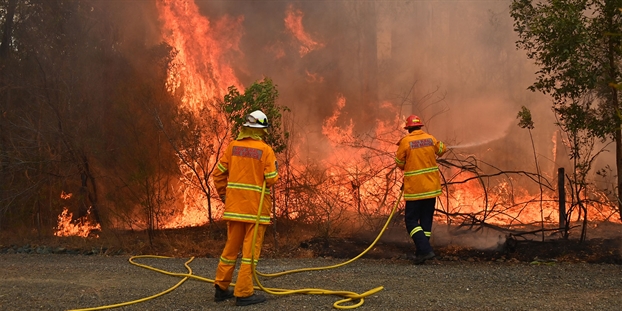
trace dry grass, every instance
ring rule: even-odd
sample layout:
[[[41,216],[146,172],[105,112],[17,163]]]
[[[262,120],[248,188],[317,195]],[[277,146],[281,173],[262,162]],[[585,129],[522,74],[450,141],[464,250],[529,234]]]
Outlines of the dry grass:
[[[226,240],[226,223],[218,222],[211,226],[171,229],[152,231],[151,235],[146,231],[131,231],[105,230],[101,232],[93,232],[90,237],[55,237],[52,232],[44,233],[28,230],[8,232],[0,232],[0,249],[12,246],[21,247],[28,245],[32,248],[39,246],[44,246],[52,248],[63,248],[69,250],[86,251],[95,250],[100,254],[122,254],[140,255],[145,254],[178,257],[219,257]],[[261,257],[297,257],[306,258],[313,257],[313,251],[298,248],[302,241],[313,236],[312,232],[304,232],[310,228],[299,224],[288,224],[282,223],[277,230],[279,234],[275,235],[271,226],[267,231]]]
[[[129,254],[134,255],[158,255],[176,257],[207,257],[214,258],[219,256],[226,240],[226,224],[222,221],[209,226],[154,231],[151,236],[145,231],[125,231],[105,230],[90,238],[72,237],[60,237],[27,230],[8,232],[0,232],[0,251],[11,247],[15,249],[29,245],[31,250],[43,246],[50,248],[63,248],[74,252],[105,255]],[[575,238],[565,241],[553,239],[544,243],[537,240],[518,241],[515,249],[479,249],[459,244],[456,239],[449,243],[442,243],[438,239],[435,248],[446,260],[462,260],[467,259],[492,260],[513,258],[522,261],[530,261],[536,258],[555,258],[562,261],[576,261],[622,263],[622,236],[622,224],[593,224],[589,231],[592,238],[581,244]],[[377,232],[373,231],[352,233],[350,237],[346,236],[325,238],[317,234],[317,227],[293,222],[278,222],[277,235],[272,226],[267,230],[261,256],[263,258],[310,258],[319,257],[352,258],[368,247]],[[367,258],[401,259],[414,251],[414,245],[408,240],[400,224],[390,228],[379,243],[368,253]]]

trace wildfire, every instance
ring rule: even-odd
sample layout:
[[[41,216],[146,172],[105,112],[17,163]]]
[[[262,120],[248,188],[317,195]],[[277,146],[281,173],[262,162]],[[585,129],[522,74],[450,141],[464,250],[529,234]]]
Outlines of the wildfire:
[[[101,225],[90,221],[89,216],[92,212],[90,206],[86,215],[72,222],[73,214],[65,207],[62,212],[58,217],[57,227],[53,228],[57,230],[54,234],[55,236],[64,237],[72,236],[89,237],[92,231],[101,230]],[[62,190],[60,198],[64,200],[69,200],[73,195]],[[94,237],[99,237],[95,235]]]
[[[300,44],[299,53],[301,57],[302,57],[312,51],[323,47],[323,44],[317,42],[313,40],[309,34],[305,31],[302,23],[302,19],[304,15],[302,11],[294,8],[294,6],[290,4],[286,12],[286,16],[284,20],[287,29],[297,40]]]
[[[64,208],[62,213],[58,217],[58,224],[56,228],[54,228],[58,230],[53,234],[56,236],[63,237],[74,236],[85,237],[89,237],[92,231],[97,231],[101,230],[100,224],[92,223],[88,218],[91,212],[90,207],[87,214],[87,215],[72,222],[73,214],[69,212],[67,208]],[[96,234],[94,237],[98,237]]]
[[[67,200],[71,198],[72,197],[72,193],[66,193],[63,191],[62,190],[60,197],[62,199]]]
[[[236,17],[224,16],[217,20],[211,20],[201,15],[194,0],[159,0],[157,6],[162,26],[163,40],[177,51],[170,69],[167,86],[170,93],[180,97],[181,104],[195,113],[207,113],[212,115],[201,117],[216,122],[224,122],[215,104],[223,98],[230,86],[242,89],[241,84],[235,75],[232,63],[233,56],[241,53],[238,46],[241,37],[244,33],[242,28],[243,16]],[[160,228],[171,228],[201,225],[207,223],[207,199],[203,193],[196,189],[197,177],[187,165],[180,160],[179,166],[183,176],[180,188],[183,201],[183,211],[164,218]],[[223,205],[218,201],[211,202],[217,212]],[[216,154],[210,156],[209,162],[217,161]],[[212,136],[204,139],[216,139]]]
[[[336,106],[332,116],[328,117],[323,123],[322,130],[322,134],[327,137],[329,141],[335,145],[339,144],[343,142],[347,141],[352,138],[353,128],[354,125],[352,120],[350,118],[348,126],[347,125],[344,129],[336,124],[341,114],[342,109],[346,106],[346,98],[340,94],[337,99]]]
[[[178,51],[174,61],[175,65],[169,73],[169,91],[182,97],[181,104],[196,110],[223,97],[228,86],[233,85],[240,89],[239,82],[235,76],[227,56],[239,52],[237,46],[243,32],[241,28],[243,17],[232,18],[227,16],[215,23],[200,15],[196,4],[191,1],[158,1],[158,8],[163,27],[163,39]],[[351,147],[346,144],[355,143],[352,119],[344,129],[338,125],[342,110],[346,104],[346,98],[341,94],[337,99],[334,114],[324,122],[322,129],[323,139],[329,143],[328,152],[322,156],[321,165],[327,168],[325,177],[332,181],[323,183],[316,193],[336,197],[343,197],[354,201],[356,196],[366,198],[360,201],[370,205],[378,203],[374,197],[379,191],[379,187],[387,187],[385,174],[393,159],[373,156],[366,150]],[[163,227],[167,228],[199,225],[206,222],[205,211],[202,207],[206,205],[206,198],[184,182],[183,196],[185,209],[172,218],[167,219]],[[302,21],[304,13],[290,4],[285,12],[284,27],[296,40],[300,45],[299,53],[301,58],[311,51],[324,47],[305,31]],[[319,83],[324,80],[319,74],[307,72],[308,82]],[[309,198],[319,206],[326,204],[317,196]],[[290,147],[298,149],[305,145],[304,139]],[[379,175],[363,181],[359,180],[362,175]],[[277,56],[282,54],[284,49],[279,49]],[[380,129],[385,123],[378,123]],[[392,138],[387,141],[394,141],[398,138]],[[183,172],[188,171],[180,165]],[[384,145],[378,149],[390,147]],[[343,142],[347,146],[339,146]],[[300,170],[305,169],[299,164]],[[297,176],[304,179],[308,177]]]
[[[173,94],[180,93],[182,103],[196,109],[223,97],[229,86],[233,85],[239,88],[241,84],[236,77],[229,58],[232,53],[240,53],[238,46],[240,39],[243,34],[242,27],[243,17],[233,17],[225,16],[218,20],[212,21],[200,14],[197,6],[193,0],[159,0],[157,5],[162,23],[163,40],[177,51],[174,62],[174,66],[169,74],[168,89]]]
[[[369,126],[369,133],[355,133],[356,120],[343,113],[346,104],[352,104],[341,94],[335,98],[333,114],[322,122],[321,133],[304,133],[290,145],[294,159],[289,160],[293,182],[304,183],[298,192],[289,197],[280,189],[276,189],[277,213],[286,207],[290,217],[306,217],[312,221],[332,220],[345,211],[356,211],[364,215],[387,212],[398,198],[402,174],[395,167],[393,158],[397,142],[406,133],[399,127],[403,122],[395,104],[387,102],[378,103],[387,114],[396,116],[393,120],[377,120]],[[157,0],[157,7],[162,27],[162,39],[176,51],[166,86],[169,92],[180,99],[180,105],[196,113],[207,107],[207,118],[218,120],[216,104],[227,92],[229,85],[243,90],[235,69],[246,71],[236,60],[242,59],[239,45],[244,32],[243,25],[244,17],[223,16],[217,19],[210,19],[200,14],[194,0]],[[554,223],[557,218],[557,201],[554,194],[534,195],[520,188],[512,188],[510,182],[502,181],[485,189],[475,180],[467,182],[451,184],[439,199],[439,207],[449,214],[467,214],[487,223],[510,225],[540,222]],[[183,211],[167,211],[161,215],[159,228],[171,228],[204,225],[207,221],[207,197],[196,188],[196,177],[187,166],[180,161],[179,166],[184,178],[180,183],[179,196],[183,203]],[[290,4],[285,11],[284,28],[294,38],[300,58],[325,46],[310,35],[303,26],[304,13]],[[65,208],[59,219],[57,236],[77,235],[88,236],[89,232],[100,228],[98,224],[90,224],[86,218],[71,223],[72,215]],[[286,43],[281,42],[263,49],[280,58],[287,54]],[[307,84],[325,83],[322,74],[305,69]],[[319,147],[320,156],[311,156],[301,150],[312,144]],[[222,209],[222,204],[217,200],[210,200],[217,215]],[[463,172],[453,176],[453,181],[474,177]],[[215,154],[203,160],[213,163],[217,160]],[[590,217],[599,217],[608,213],[590,213]],[[68,199],[72,195],[63,193]],[[310,160],[304,163],[305,156]]]
[[[449,186],[447,192],[439,199],[444,205],[445,211],[452,214],[464,214],[473,215],[477,221],[506,226],[529,224],[543,220],[547,223],[556,223],[558,219],[558,212],[557,199],[548,194],[544,194],[541,201],[539,194],[534,195],[530,194],[523,188],[512,189],[508,181],[500,181],[497,185],[484,188],[477,179],[471,179],[465,183]],[[476,176],[472,173],[460,172],[455,178],[458,182]]]
[[[452,179],[455,184],[449,185],[439,199],[441,209],[449,214],[460,215],[471,223],[483,222],[506,227],[519,226],[527,224],[541,223],[555,227],[559,224],[559,201],[556,192],[544,189],[542,193],[530,192],[516,180],[508,179],[499,179],[495,183],[487,184],[485,188],[474,173],[463,171],[456,174]],[[589,221],[608,221],[619,222],[615,216],[615,206],[607,203],[606,197],[590,200],[585,200]],[[445,222],[446,218],[439,216],[439,221]],[[515,181],[518,186],[512,186]],[[571,202],[570,197],[566,201]],[[595,191],[592,195],[597,195]]]

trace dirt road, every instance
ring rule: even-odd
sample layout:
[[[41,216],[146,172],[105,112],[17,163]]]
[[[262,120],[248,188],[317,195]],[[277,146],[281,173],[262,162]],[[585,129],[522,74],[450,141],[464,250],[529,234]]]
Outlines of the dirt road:
[[[484,262],[478,263],[436,260],[418,267],[405,260],[379,260],[361,259],[344,267],[328,270],[293,274],[275,278],[264,279],[263,286],[285,288],[323,288],[333,290],[345,290],[361,293],[382,285],[383,290],[367,298],[359,310],[618,310],[622,304],[622,266],[606,264],[564,263],[545,264]],[[169,276],[132,265],[128,262],[129,256],[94,256],[47,254],[1,254],[0,259],[0,310],[65,310],[95,307],[130,301],[154,295],[175,285],[181,278]],[[212,301],[213,289],[211,284],[196,280],[189,280],[172,292],[161,297],[115,310],[331,310],[338,296],[311,295],[268,296],[267,303],[245,307],[235,307],[232,301],[217,303]],[[261,259],[258,270],[267,273],[306,267],[316,267],[338,264],[340,260],[319,258],[315,259]],[[188,258],[143,259],[139,262],[172,272],[187,273],[184,263]],[[212,279],[217,263],[217,258],[197,258],[189,264],[195,275]]]

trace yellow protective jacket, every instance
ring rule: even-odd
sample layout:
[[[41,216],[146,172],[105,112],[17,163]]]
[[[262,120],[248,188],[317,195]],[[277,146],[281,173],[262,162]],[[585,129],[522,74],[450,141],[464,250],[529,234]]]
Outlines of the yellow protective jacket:
[[[244,138],[231,142],[218,164],[213,177],[217,191],[220,196],[226,195],[223,219],[244,222],[255,223],[258,210],[263,182],[266,181],[266,188],[260,222],[264,224],[269,224],[272,198],[268,189],[278,181],[277,163],[274,151],[264,141],[250,138]]]
[[[404,196],[405,200],[410,201],[436,197],[441,194],[441,186],[439,169],[436,160],[436,156],[442,156],[446,151],[444,144],[422,130],[415,130],[400,140],[395,159],[397,166],[404,171]]]

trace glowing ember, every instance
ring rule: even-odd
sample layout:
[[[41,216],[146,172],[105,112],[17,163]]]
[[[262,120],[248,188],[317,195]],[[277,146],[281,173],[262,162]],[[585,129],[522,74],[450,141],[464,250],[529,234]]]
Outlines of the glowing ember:
[[[97,231],[101,230],[100,224],[95,224],[91,222],[88,218],[91,212],[90,208],[85,216],[77,220],[72,221],[73,214],[68,211],[65,207],[63,211],[58,217],[58,226],[54,229],[58,229],[54,234],[55,236],[64,237],[72,236],[87,237],[92,233],[90,232],[97,230]],[[96,234],[95,237],[99,237]]]
[[[72,193],[66,193],[63,191],[62,190],[60,197],[62,199],[67,200],[71,198],[72,197]]]

